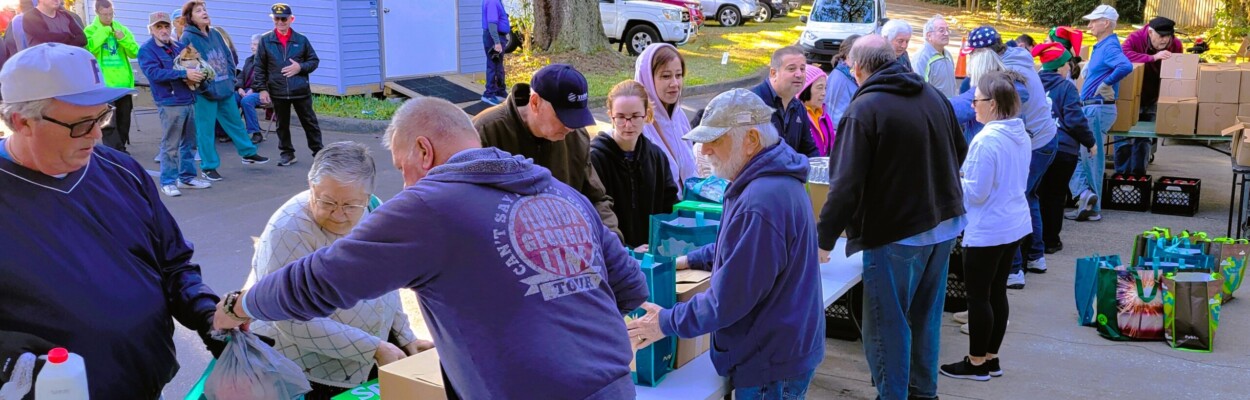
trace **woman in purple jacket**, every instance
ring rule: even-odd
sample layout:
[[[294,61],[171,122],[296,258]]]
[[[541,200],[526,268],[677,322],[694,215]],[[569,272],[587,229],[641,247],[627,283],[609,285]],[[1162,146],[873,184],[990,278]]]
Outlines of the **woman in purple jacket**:
[[[806,70],[806,80],[803,88],[796,97],[799,101],[803,102],[811,122],[811,133],[821,157],[828,156],[834,142],[835,132],[835,126],[824,106],[828,76],[819,67],[809,66]]]

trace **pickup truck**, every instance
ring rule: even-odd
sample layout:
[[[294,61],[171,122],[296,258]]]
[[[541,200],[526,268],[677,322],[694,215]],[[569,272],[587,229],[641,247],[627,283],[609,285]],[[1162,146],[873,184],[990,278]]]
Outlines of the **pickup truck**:
[[[652,43],[665,42],[677,45],[685,44],[696,34],[697,28],[693,22],[689,10],[685,7],[644,0],[599,0],[599,6],[604,32],[610,43],[618,43],[625,47],[631,55],[638,55]]]

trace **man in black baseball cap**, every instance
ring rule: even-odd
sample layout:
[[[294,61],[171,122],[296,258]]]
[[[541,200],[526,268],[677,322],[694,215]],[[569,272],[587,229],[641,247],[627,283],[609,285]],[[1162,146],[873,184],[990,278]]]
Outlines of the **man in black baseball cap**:
[[[483,147],[495,147],[507,152],[533,159],[535,163],[550,170],[555,178],[577,189],[593,203],[605,225],[622,238],[617,219],[611,208],[612,203],[589,160],[589,136],[584,127],[596,125],[589,108],[588,84],[584,76],[570,65],[553,64],[542,68],[533,75],[530,84],[516,84],[503,104],[486,109],[473,118],[473,124],[481,136]]]
[[[322,148],[322,136],[311,96],[310,74],[319,67],[319,58],[307,37],[293,30],[291,26],[295,19],[291,7],[283,2],[271,5],[271,16],[275,29],[266,33],[260,39],[254,57],[254,76],[252,89],[258,94],[262,103],[272,104],[278,121],[277,131],[281,156],[278,166],[289,166],[297,161],[290,131],[290,115],[293,108],[304,131],[311,155],[315,156]]]
[[[1131,63],[1145,63],[1141,92],[1140,121],[1154,121],[1161,81],[1160,73],[1162,61],[1170,58],[1175,54],[1181,54],[1183,50],[1181,41],[1175,37],[1175,22],[1165,17],[1155,17],[1147,25],[1129,35],[1122,44],[1122,50]],[[1124,145],[1117,145],[1115,153],[1117,172],[1144,175],[1150,151],[1150,139],[1134,138]]]

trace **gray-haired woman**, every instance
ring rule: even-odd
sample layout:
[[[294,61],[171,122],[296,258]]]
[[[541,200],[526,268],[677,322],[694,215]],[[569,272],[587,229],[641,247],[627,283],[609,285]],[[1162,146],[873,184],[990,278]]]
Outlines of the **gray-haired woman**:
[[[313,389],[305,399],[327,399],[377,376],[377,367],[433,347],[432,342],[417,339],[403,310],[398,292],[392,292],[378,299],[363,301],[351,309],[339,310],[329,317],[306,321],[255,322],[252,327],[255,333],[273,338],[276,342],[275,348],[294,361],[305,371]],[[364,145],[353,142],[338,142],[325,147],[314,159],[308,177],[309,189],[292,197],[271,217],[257,244],[247,285],[268,274],[347,235],[379,202],[372,195],[376,170],[375,162]]]

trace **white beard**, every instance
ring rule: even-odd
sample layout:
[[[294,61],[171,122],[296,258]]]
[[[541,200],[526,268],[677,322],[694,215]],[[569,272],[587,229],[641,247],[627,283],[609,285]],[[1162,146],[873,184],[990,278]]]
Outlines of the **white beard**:
[[[714,157],[708,157],[712,167],[712,175],[728,181],[732,181],[741,171],[747,161],[746,158],[739,154],[735,154],[730,160],[725,161],[721,161]]]

